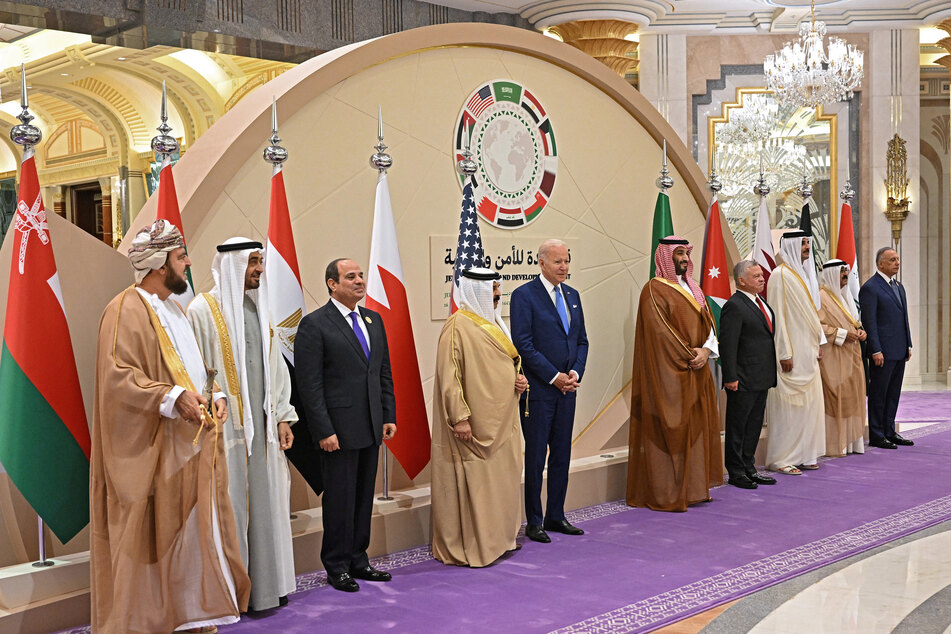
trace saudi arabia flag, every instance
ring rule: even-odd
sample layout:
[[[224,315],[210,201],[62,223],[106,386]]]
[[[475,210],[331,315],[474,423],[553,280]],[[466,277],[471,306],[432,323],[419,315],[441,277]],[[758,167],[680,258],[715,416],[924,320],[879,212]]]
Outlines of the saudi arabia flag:
[[[701,287],[713,315],[716,329],[719,333],[719,323],[722,307],[732,294],[730,285],[725,243],[722,228],[722,216],[716,196],[713,196],[707,216],[703,249],[701,283]]]
[[[655,264],[654,258],[660,239],[670,236],[674,234],[671,215],[669,197],[665,190],[660,190],[655,205],[653,220],[652,241],[651,250],[649,255],[650,267],[650,278],[655,277]]]
[[[13,234],[13,258],[7,299],[0,373],[0,461],[17,488],[59,539],[65,544],[89,523],[89,468],[90,436],[43,202],[41,197],[33,152],[27,148],[22,162],[19,195]]]

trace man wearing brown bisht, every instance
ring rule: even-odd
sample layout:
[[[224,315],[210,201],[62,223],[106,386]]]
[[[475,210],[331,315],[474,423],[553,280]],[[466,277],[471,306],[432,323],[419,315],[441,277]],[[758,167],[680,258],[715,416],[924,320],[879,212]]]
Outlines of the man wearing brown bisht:
[[[90,479],[91,525],[91,616],[93,631],[108,633],[146,633],[178,631],[215,632],[218,625],[236,622],[247,607],[250,583],[241,558],[230,500],[221,426],[228,418],[226,402],[203,361],[195,336],[181,307],[169,296],[187,289],[186,271],[190,263],[180,231],[165,220],[159,220],[136,235],[129,253],[137,283],[116,296],[105,308],[99,329]]]
[[[527,381],[520,371],[520,358],[497,308],[501,294],[498,284],[499,274],[488,269],[472,268],[463,272],[460,281],[461,306],[445,323],[438,342],[433,407],[431,510],[433,526],[432,552],[435,558],[447,564],[481,567],[491,564],[507,551],[516,549],[515,539],[521,523],[521,483],[522,463],[521,430],[518,418],[518,397],[527,387]]]
[[[860,344],[867,336],[861,325],[854,300],[848,289],[849,267],[843,260],[834,259],[826,262],[821,271],[820,284],[821,306],[819,310],[819,317],[827,343],[823,344],[823,354],[819,363],[825,407],[826,456],[843,456],[849,453],[864,453],[864,431],[866,419],[866,389]]]
[[[710,500],[709,488],[723,483],[723,467],[715,385],[707,364],[708,358],[716,358],[718,351],[712,315],[700,288],[693,278],[692,247],[687,240],[673,235],[660,240],[655,256],[657,275],[644,286],[640,295],[635,334],[627,492],[627,504],[665,511],[685,511],[688,505]]]

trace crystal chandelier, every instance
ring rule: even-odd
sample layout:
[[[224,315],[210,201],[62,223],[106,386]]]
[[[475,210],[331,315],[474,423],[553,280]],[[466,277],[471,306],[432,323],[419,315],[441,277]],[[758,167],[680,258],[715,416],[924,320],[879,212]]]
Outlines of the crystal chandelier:
[[[850,97],[859,85],[864,74],[864,53],[852,45],[847,45],[841,38],[829,37],[828,55],[826,55],[823,44],[826,28],[823,22],[815,20],[815,0],[811,4],[811,23],[803,21],[799,28],[800,42],[786,42],[782,50],[766,57],[764,64],[764,69],[767,86],[782,105],[815,108],[820,105],[828,105]]]
[[[756,94],[754,95],[744,95],[742,107],[730,111],[728,122],[721,125],[716,136],[720,143],[731,144],[752,144],[765,142],[769,138],[778,122],[778,104],[766,94]]]
[[[802,165],[807,153],[805,147],[787,139],[774,138],[762,143],[727,144],[723,146],[719,166],[723,183],[723,195],[728,198],[744,192],[749,192],[749,183],[755,181],[761,171],[766,181],[775,192],[785,191],[792,188],[799,182],[801,174],[797,166]]]

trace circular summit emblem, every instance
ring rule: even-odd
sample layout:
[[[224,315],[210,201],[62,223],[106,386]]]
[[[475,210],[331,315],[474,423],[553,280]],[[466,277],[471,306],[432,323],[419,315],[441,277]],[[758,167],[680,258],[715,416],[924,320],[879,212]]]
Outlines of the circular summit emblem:
[[[465,148],[464,133],[468,124],[471,153],[479,169],[472,177],[474,199],[479,216],[496,227],[513,230],[525,226],[538,218],[550,199],[556,178],[558,162],[554,134],[548,115],[536,96],[519,83],[506,79],[497,79],[482,85],[470,95],[461,111],[455,133],[455,159],[459,161]],[[460,176],[461,185],[465,185],[465,176]]]

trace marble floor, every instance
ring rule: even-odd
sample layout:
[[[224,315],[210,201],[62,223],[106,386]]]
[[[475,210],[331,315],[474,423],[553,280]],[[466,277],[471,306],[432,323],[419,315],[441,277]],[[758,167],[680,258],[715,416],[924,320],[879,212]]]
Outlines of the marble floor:
[[[946,522],[791,580],[661,630],[667,634],[702,632],[706,634],[731,634],[746,632],[753,634],[846,633],[951,634],[951,522]],[[910,386],[906,391],[947,391],[945,384]],[[910,431],[933,423],[902,424],[899,431]],[[951,495],[951,481],[947,489]]]

